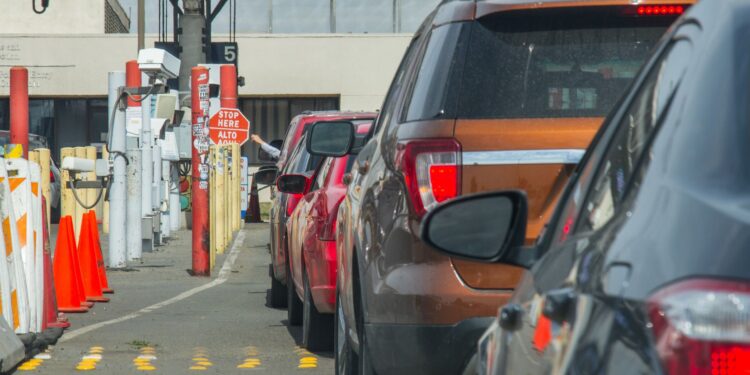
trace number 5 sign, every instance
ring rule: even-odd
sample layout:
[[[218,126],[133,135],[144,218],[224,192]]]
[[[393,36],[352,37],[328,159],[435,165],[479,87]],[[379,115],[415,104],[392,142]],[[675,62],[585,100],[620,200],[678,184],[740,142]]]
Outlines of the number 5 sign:
[[[234,64],[236,67],[238,64],[238,46],[236,42],[212,42],[211,45],[211,55],[209,61],[216,64]]]

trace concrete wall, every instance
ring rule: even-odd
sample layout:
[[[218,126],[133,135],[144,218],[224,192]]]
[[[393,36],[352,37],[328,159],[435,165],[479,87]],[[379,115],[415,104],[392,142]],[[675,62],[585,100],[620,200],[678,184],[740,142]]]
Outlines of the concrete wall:
[[[105,32],[105,4],[103,0],[52,0],[46,11],[42,14],[34,14],[31,1],[25,0],[2,0],[0,4],[0,34],[100,34]],[[38,8],[41,1],[36,1]]]
[[[239,47],[239,74],[246,78],[246,86],[240,88],[240,96],[276,96],[333,94],[341,96],[341,108],[352,110],[375,110],[382,104],[383,97],[403,53],[411,38],[411,34],[347,34],[293,35],[249,34],[236,36]],[[137,57],[137,43],[135,35],[6,35],[0,38],[0,65],[30,65],[30,95],[41,97],[60,97],[105,96],[107,92],[107,71],[124,70],[125,61]],[[0,68],[0,96],[8,95],[8,68]],[[146,45],[153,45],[154,37],[149,37]],[[222,41],[223,37],[216,35],[213,40]],[[75,0],[86,4],[92,0]]]

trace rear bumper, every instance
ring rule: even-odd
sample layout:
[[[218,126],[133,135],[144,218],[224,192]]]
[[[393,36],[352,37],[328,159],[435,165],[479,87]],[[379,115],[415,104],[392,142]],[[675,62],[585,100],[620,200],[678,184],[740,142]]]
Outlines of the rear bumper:
[[[476,351],[478,340],[495,318],[491,317],[469,318],[454,325],[372,324],[365,324],[366,331],[370,353],[376,372],[383,374],[460,374]]]

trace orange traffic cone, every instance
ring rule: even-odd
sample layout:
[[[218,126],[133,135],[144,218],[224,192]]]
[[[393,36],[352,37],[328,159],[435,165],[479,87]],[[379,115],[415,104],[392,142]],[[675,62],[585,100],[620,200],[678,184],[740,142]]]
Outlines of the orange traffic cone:
[[[69,232],[72,230],[70,217],[67,216],[60,219],[59,229],[53,265],[54,271],[54,280],[56,296],[59,310],[65,312],[88,312],[88,307],[81,305],[81,298],[78,287],[77,274],[78,263],[76,254],[70,246]]]
[[[72,252],[75,266],[73,268],[75,275],[75,279],[81,306],[89,308],[93,307],[94,303],[95,302],[87,301],[84,288],[82,275],[79,255],[78,254],[78,247],[76,243],[74,229],[75,225],[71,216],[67,216],[68,224],[68,229],[66,233],[68,242],[68,245]]]
[[[81,272],[85,296],[88,301],[97,302],[108,302],[109,298],[103,296],[99,278],[99,273],[92,243],[93,241],[90,222],[92,218],[89,214],[83,214],[79,238],[78,256]]]
[[[49,233],[47,225],[46,210],[46,201],[42,196],[42,221],[43,243],[44,291],[45,291],[43,309],[43,324],[42,329],[53,328],[66,328],[70,326],[64,313],[58,312],[52,267],[50,252]]]
[[[100,240],[96,223],[98,223],[95,210],[91,210],[88,214],[92,217],[89,222],[91,228],[93,251],[96,258],[96,262],[99,276],[100,284],[103,293],[110,294],[114,293],[113,289],[109,288],[108,281],[106,274],[106,269],[103,258]]]

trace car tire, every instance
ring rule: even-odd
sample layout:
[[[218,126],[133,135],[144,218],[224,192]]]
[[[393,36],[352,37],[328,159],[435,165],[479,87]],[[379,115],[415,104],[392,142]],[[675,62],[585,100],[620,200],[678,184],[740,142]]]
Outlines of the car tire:
[[[299,326],[302,322],[302,310],[303,308],[302,303],[296,293],[290,267],[289,264],[289,260],[287,260],[287,273],[286,277],[287,301],[287,315],[288,321],[290,326]]]
[[[287,305],[287,289],[285,285],[278,280],[276,278],[273,271],[273,266],[269,264],[269,274],[271,281],[271,287],[267,293],[267,306],[273,308],[285,308]]]
[[[362,298],[362,289],[360,285],[360,279],[358,269],[353,275],[355,291],[355,299],[356,303],[355,308],[355,316],[359,340],[359,352],[357,364],[358,364],[358,374],[363,375],[375,375],[376,373],[373,367],[369,351],[368,341],[366,331],[364,325],[364,304]],[[354,265],[356,268],[358,264],[356,258],[353,258]]]
[[[335,325],[334,346],[335,354],[335,375],[354,375],[357,371],[357,355],[352,349],[351,344],[348,338],[348,330],[343,311],[343,306],[337,291],[336,298],[336,306],[334,323]]]
[[[317,309],[312,298],[309,280],[306,271],[303,276],[304,280],[303,320],[302,324],[303,328],[302,339],[303,347],[312,351],[330,351],[333,346],[334,329],[333,328],[333,314],[321,314]]]

